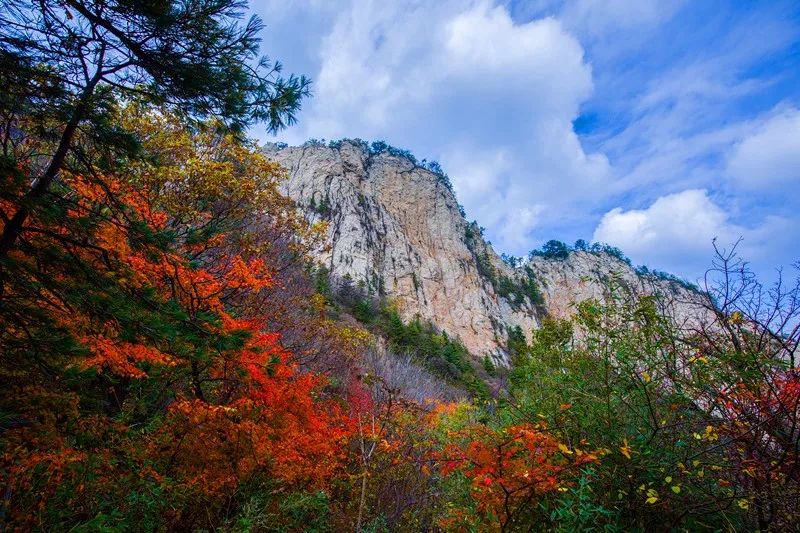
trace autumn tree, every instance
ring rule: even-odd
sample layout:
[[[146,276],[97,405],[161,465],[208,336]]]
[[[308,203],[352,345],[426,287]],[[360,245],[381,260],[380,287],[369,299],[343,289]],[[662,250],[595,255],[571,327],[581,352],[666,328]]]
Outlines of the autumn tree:
[[[789,530],[797,521],[800,502],[800,373],[797,356],[800,345],[800,276],[793,279],[780,271],[772,286],[763,286],[737,252],[737,243],[728,249],[721,248],[714,242],[715,256],[704,283],[710,297],[703,320],[698,321],[687,339],[686,373],[695,409],[702,413],[718,438],[712,443],[725,455],[727,467],[721,471],[723,481],[729,486],[737,507],[745,516],[747,527],[763,530]]]
[[[96,0],[51,0],[45,1],[9,0],[0,9],[0,81],[5,89],[0,104],[3,172],[16,175],[17,187],[4,190],[5,199],[13,201],[14,210],[1,212],[4,224],[0,242],[0,258],[5,258],[20,237],[29,216],[47,202],[51,188],[64,169],[83,173],[110,168],[120,156],[135,149],[135,140],[112,119],[115,102],[121,98],[145,98],[191,119],[215,117],[221,124],[239,132],[254,120],[265,120],[272,132],[293,121],[301,99],[308,91],[308,81],[301,77],[280,78],[281,65],[258,57],[258,35],[264,25],[254,16],[243,25],[239,23],[247,4],[237,0],[215,0],[136,2]],[[114,149],[115,154],[99,154],[85,142]],[[31,137],[48,141],[31,144]]]
[[[11,252],[15,275],[3,277],[0,381],[6,392],[0,402],[4,422],[2,475],[14,510],[11,523],[84,523],[96,516],[101,523],[110,523],[109,506],[118,506],[115,512],[136,513],[109,488],[126,479],[136,500],[158,491],[181,510],[170,515],[159,501],[150,501],[147,517],[185,528],[199,527],[198,516],[213,526],[241,502],[228,496],[244,486],[279,486],[286,490],[322,490],[340,467],[341,451],[348,430],[345,411],[325,393],[326,378],[314,373],[301,371],[264,310],[276,273],[269,261],[274,247],[268,227],[290,227],[298,239],[291,249],[303,255],[299,237],[309,231],[276,188],[283,173],[253,148],[212,126],[192,130],[171,114],[131,104],[116,120],[135,133],[142,146],[142,158],[122,164],[117,172],[82,175],[65,171],[48,212],[37,211],[28,221],[21,246]]]
[[[693,308],[692,318],[678,323],[667,311],[674,296],[655,291],[649,296],[637,296],[623,286],[613,286],[607,300],[582,302],[571,320],[545,320],[512,370],[510,400],[501,412],[509,423],[546,421],[552,432],[573,445],[584,441],[607,452],[586,478],[583,500],[574,499],[552,510],[562,520],[593,512],[596,522],[632,528],[708,528],[787,529],[794,518],[797,499],[798,393],[795,355],[798,343],[798,284],[781,281],[765,290],[734,252],[719,250],[707,278],[706,291],[689,293],[684,304]]]
[[[597,462],[603,451],[590,449],[583,443],[572,447],[564,443],[541,422],[508,424],[499,419],[487,420],[484,412],[463,404],[441,405],[437,410],[442,445],[435,455],[439,472],[444,475],[448,503],[439,517],[439,525],[448,530],[484,530],[488,531],[547,530],[554,525],[549,511],[555,502],[574,485],[584,467]]]

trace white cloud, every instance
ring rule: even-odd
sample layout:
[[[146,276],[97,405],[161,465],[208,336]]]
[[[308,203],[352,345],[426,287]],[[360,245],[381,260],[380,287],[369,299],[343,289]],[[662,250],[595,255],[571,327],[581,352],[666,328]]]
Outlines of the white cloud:
[[[713,201],[705,190],[691,189],[659,197],[648,208],[627,210],[618,207],[606,212],[594,232],[593,239],[619,247],[635,262],[659,269],[678,273],[696,279],[710,266],[713,252],[711,240],[716,239],[722,247],[728,247],[741,239],[738,251],[740,256],[753,263],[757,271],[767,276],[772,276],[771,269],[781,264],[787,265],[796,260],[794,243],[797,237],[797,220],[777,215],[766,216],[752,227],[735,224],[728,211]]]
[[[269,25],[264,47],[286,62],[287,69],[312,75],[314,97],[306,102],[298,126],[283,133],[281,140],[297,144],[311,137],[380,139],[413,152],[419,158],[438,159],[448,173],[469,216],[485,226],[498,251],[520,254],[550,238],[572,240],[596,228],[594,237],[619,246],[639,262],[688,275],[709,264],[711,238],[718,235],[722,242],[744,236],[749,257],[774,265],[790,256],[800,229],[798,203],[791,194],[800,155],[797,108],[782,108],[757,116],[792,69],[750,75],[797,40],[800,33],[784,15],[786,4],[744,11],[731,8],[695,10],[684,0],[436,0],[345,0],[331,4],[317,0],[267,0],[255,3]],[[786,185],[787,198],[765,198],[752,192]],[[572,122],[583,110],[589,125],[582,140],[574,132]],[[780,99],[796,104],[790,93]]]
[[[742,230],[731,225],[726,212],[712,201],[705,190],[691,189],[679,193],[662,196],[645,209],[624,210],[618,207],[606,213],[602,218],[594,233],[593,240],[611,244],[622,249],[636,262],[645,263],[660,269],[671,269],[678,272],[697,272],[697,268],[709,264],[712,239],[717,238],[723,243],[733,242],[742,234]]]
[[[620,246],[632,253],[648,251],[666,244],[695,249],[707,247],[711,239],[719,234],[725,225],[727,216],[723,210],[713,203],[704,190],[693,189],[661,197],[646,209],[626,211],[619,207],[613,209],[604,215],[595,232],[595,239],[601,241]]]
[[[673,15],[685,0],[574,0],[564,3],[560,16],[571,26],[586,34],[596,37],[602,34],[657,23],[666,19]]]
[[[710,27],[689,30],[697,21],[690,20],[695,11],[687,5],[677,16],[667,3],[662,9],[661,20],[670,19],[661,30],[643,31],[631,30],[616,36],[609,34],[610,42],[594,43],[591,55],[598,74],[596,82],[600,95],[589,103],[590,108],[597,103],[614,121],[597,138],[597,144],[614,164],[616,192],[636,201],[690,188],[704,188],[717,192],[724,187],[726,157],[733,146],[751,133],[762,120],[747,102],[754,101],[761,106],[784,74],[767,69],[761,76],[752,76],[751,71],[795,42],[800,32],[781,16],[781,8],[777,3],[769,9],[744,10],[735,18],[725,9],[712,11],[702,21]],[[620,56],[608,51],[626,43],[637,47]],[[663,43],[664,36],[673,39],[675,30],[690,32],[675,43]],[[682,19],[688,19],[687,29],[680,25]],[[657,46],[657,41],[669,46]]]
[[[532,233],[543,218],[587,216],[586,202],[603,195],[604,181],[611,175],[607,159],[601,154],[586,154],[571,126],[582,104],[592,92],[591,71],[579,42],[553,17],[522,23],[513,20],[506,8],[486,1],[461,2],[456,0],[426,4],[408,0],[395,2],[354,2],[340,11],[327,34],[321,41],[319,73],[315,76],[314,97],[307,105],[299,127],[290,131],[288,141],[298,143],[310,137],[333,139],[346,136],[383,140],[413,151],[417,156],[438,159],[448,172],[469,215],[489,227],[489,236],[501,250],[524,254],[535,242]],[[565,187],[574,194],[564,196]]]
[[[764,193],[786,193],[784,187],[793,182],[800,182],[800,109],[788,108],[772,116],[757,128],[755,132],[745,138],[734,147],[728,161],[728,171],[739,186]]]

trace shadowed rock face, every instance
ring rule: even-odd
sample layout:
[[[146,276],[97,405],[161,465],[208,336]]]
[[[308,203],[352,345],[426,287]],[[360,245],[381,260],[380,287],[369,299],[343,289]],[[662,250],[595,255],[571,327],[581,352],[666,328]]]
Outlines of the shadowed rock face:
[[[569,315],[574,302],[604,295],[607,281],[612,274],[621,276],[637,291],[651,292],[652,284],[643,280],[626,264],[610,256],[577,252],[562,260],[534,259],[529,265],[544,300],[537,306],[519,290],[510,293],[508,287],[530,276],[525,271],[508,267],[481,237],[477,226],[469,224],[461,214],[455,196],[439,175],[419,167],[407,158],[386,153],[372,154],[361,144],[345,141],[334,148],[318,145],[282,148],[268,144],[264,151],[288,170],[288,178],[282,187],[311,221],[327,220],[328,225],[326,246],[316,251],[316,259],[327,266],[336,278],[348,275],[371,291],[395,299],[405,319],[419,315],[448,333],[457,336],[474,355],[492,354],[499,363],[507,363],[504,348],[508,327],[519,326],[525,333],[538,326],[544,313],[560,316]],[[671,287],[659,280],[665,290],[682,292],[683,299],[691,301],[689,292],[679,286]],[[504,277],[506,281],[505,290],[498,284]]]

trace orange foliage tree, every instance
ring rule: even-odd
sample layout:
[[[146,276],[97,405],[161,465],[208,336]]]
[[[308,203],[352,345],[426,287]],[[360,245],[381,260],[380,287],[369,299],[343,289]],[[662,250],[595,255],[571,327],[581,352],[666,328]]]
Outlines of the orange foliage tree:
[[[448,475],[458,471],[469,480],[471,496],[477,504],[477,512],[489,520],[485,523],[498,530],[505,531],[513,529],[521,517],[525,517],[526,523],[530,526],[537,507],[546,498],[566,489],[581,465],[597,462],[597,453],[590,453],[579,448],[571,448],[560,442],[541,425],[523,423],[497,429],[481,424],[472,424],[451,434],[448,439],[454,442],[446,445],[440,458],[443,474]],[[444,523],[448,527],[466,526],[470,519],[466,508],[454,509]]]
[[[175,118],[132,105],[124,111],[126,124],[138,133],[144,153],[137,159],[118,161],[118,168],[84,174],[64,172],[49,211],[39,211],[27,221],[16,246],[4,259],[0,300],[1,334],[0,386],[5,392],[0,403],[3,424],[2,469],[11,523],[44,525],[48,514],[63,525],[106,520],[103,507],[114,502],[110,487],[128,478],[133,486],[144,482],[150,494],[166,491],[184,498],[184,512],[172,515],[176,527],[199,527],[191,502],[203,503],[209,520],[232,505],[238,486],[264,480],[292,489],[324,488],[340,467],[341,446],[347,432],[346,414],[324,391],[326,380],[320,375],[301,371],[261,306],[276,282],[270,262],[271,243],[258,230],[282,225],[301,237],[312,236],[276,188],[282,173],[254,149],[208,127],[186,132]],[[13,172],[3,176],[3,187],[23,187]],[[147,507],[163,518],[165,503],[153,502]],[[2,211],[13,212],[12,200],[2,199]],[[287,243],[300,256],[303,240]]]

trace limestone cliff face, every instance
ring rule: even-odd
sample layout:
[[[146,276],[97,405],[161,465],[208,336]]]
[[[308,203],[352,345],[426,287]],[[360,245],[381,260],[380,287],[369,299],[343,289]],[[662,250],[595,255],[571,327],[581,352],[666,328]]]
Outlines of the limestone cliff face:
[[[509,327],[520,326],[525,333],[538,326],[544,313],[568,315],[573,302],[604,295],[604,281],[617,269],[632,284],[645,285],[628,265],[604,255],[577,253],[562,261],[534,259],[527,270],[508,267],[481,237],[479,229],[465,220],[454,195],[441,176],[418,166],[409,158],[385,152],[374,154],[361,143],[345,141],[334,147],[319,145],[281,148],[268,144],[264,151],[287,169],[289,176],[283,191],[293,199],[311,221],[328,220],[327,246],[316,251],[316,259],[327,266],[335,278],[348,275],[374,293],[391,297],[397,301],[405,319],[417,315],[432,322],[449,334],[458,336],[473,355],[491,354],[500,362],[506,362],[504,347]],[[536,303],[529,289],[532,276],[543,298]]]
[[[577,303],[590,299],[604,300],[614,288],[625,289],[635,295],[647,295],[658,294],[661,311],[672,317],[679,326],[689,328],[696,326],[701,319],[709,321],[713,318],[707,308],[709,301],[707,297],[679,282],[652,275],[641,276],[627,263],[609,254],[574,251],[565,259],[560,260],[535,257],[527,264],[540,282],[547,314],[554,317],[565,318],[573,314]]]

